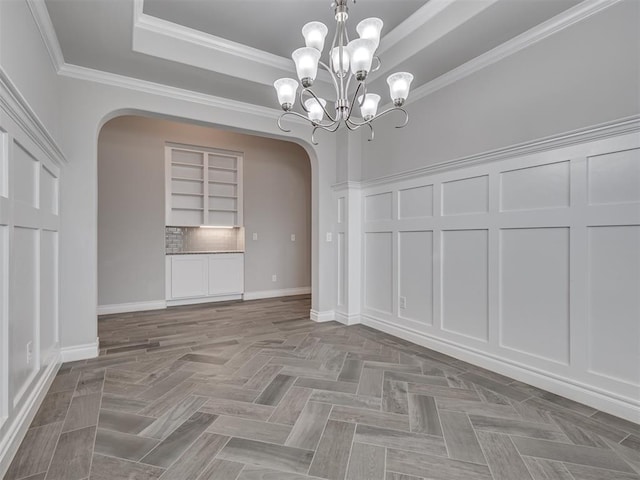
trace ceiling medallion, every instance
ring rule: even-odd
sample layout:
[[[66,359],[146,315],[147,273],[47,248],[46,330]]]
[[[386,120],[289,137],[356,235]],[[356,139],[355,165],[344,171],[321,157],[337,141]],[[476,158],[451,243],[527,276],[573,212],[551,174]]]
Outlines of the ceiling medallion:
[[[376,113],[381,96],[374,93],[367,93],[366,77],[380,68],[381,63],[375,52],[379,44],[383,21],[378,18],[368,18],[360,22],[355,28],[360,38],[349,41],[347,29],[348,9],[348,0],[336,0],[332,5],[335,9],[336,29],[331,48],[328,53],[328,65],[321,60],[322,53],[328,28],[320,22],[308,22],[302,29],[306,47],[295,50],[292,55],[302,89],[296,96],[299,85],[297,81],[291,78],[280,78],[274,84],[279,102],[284,112],[278,120],[278,127],[285,132],[291,131],[282,127],[281,120],[288,115],[293,115],[309,121],[313,127],[312,142],[316,145],[315,134],[318,129],[335,132],[343,122],[349,130],[355,130],[366,125],[370,128],[369,141],[373,140],[374,134],[372,121],[395,110],[404,112],[404,122],[395,128],[403,128],[408,122],[408,114],[402,107],[406,101],[413,75],[405,72],[394,73],[387,78],[391,99],[394,106],[380,113]],[[319,65],[329,72],[335,89],[335,108],[333,116],[326,108],[326,100],[317,96],[311,88],[317,75]],[[353,108],[357,103],[363,121],[357,121],[352,118]],[[292,111],[296,98],[306,115]],[[349,88],[352,81],[358,82],[353,95],[349,101]]]

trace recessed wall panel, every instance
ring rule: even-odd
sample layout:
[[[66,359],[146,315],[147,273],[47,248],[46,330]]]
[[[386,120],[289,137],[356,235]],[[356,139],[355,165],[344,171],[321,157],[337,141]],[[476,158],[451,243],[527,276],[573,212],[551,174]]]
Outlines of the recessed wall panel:
[[[3,422],[2,419],[8,415],[9,400],[8,393],[9,382],[8,367],[8,359],[9,337],[8,314],[9,299],[8,284],[9,253],[8,244],[8,238],[9,226],[0,226],[0,428]]]
[[[429,325],[433,324],[433,231],[416,231],[414,232],[399,232],[399,296],[407,300],[404,308],[400,304],[399,316],[405,318]]]
[[[40,178],[40,209],[45,212],[53,214],[58,214],[58,180],[54,175],[54,174],[47,169],[42,167]]]
[[[8,169],[9,147],[9,138],[7,133],[0,131],[0,197],[8,198]]]
[[[570,196],[570,163],[566,161],[504,172],[501,175],[501,211],[529,210],[551,208],[561,208],[569,206]]]
[[[464,179],[442,183],[442,211],[443,215],[455,215],[484,213],[488,212],[488,175]]]
[[[382,194],[370,195],[365,197],[365,221],[389,220],[392,219],[392,192],[380,193]]]
[[[24,203],[33,207],[37,207],[38,163],[31,155],[18,144],[14,142],[14,152],[12,188],[14,198],[16,201]]]
[[[30,376],[36,369],[36,337],[38,313],[38,280],[37,276],[38,266],[38,230],[32,229],[15,227],[13,234],[13,260],[11,264],[9,294],[11,301],[9,311],[9,366],[14,406],[19,401]],[[27,352],[29,343],[31,343],[32,359],[28,358]]]
[[[431,217],[433,214],[433,185],[428,185],[401,190],[398,191],[399,199],[399,218],[404,219],[412,218]]]
[[[500,234],[500,332],[501,346],[558,363],[568,364],[569,358],[569,228],[537,228],[535,229],[512,229],[502,230]]]
[[[488,337],[488,230],[462,230],[460,231],[443,231],[442,236],[442,329],[479,340],[486,341]]]
[[[345,246],[346,248],[345,239],[345,234],[340,232],[337,236],[337,242],[338,274],[338,305],[342,306],[346,304],[346,288],[347,281],[346,276],[347,272],[346,263]]]
[[[57,338],[57,295],[58,291],[57,274],[58,267],[57,262],[57,232],[49,231],[42,231],[40,239],[40,342],[41,358],[45,361],[50,359],[55,350]]]
[[[630,226],[594,227],[588,228],[588,326],[590,371],[596,373],[640,386],[640,225]]]
[[[589,203],[593,205],[602,204],[633,203],[640,202],[640,149],[632,149],[588,158],[588,189]]]
[[[364,301],[365,307],[387,313],[391,313],[392,309],[392,294],[393,290],[392,279],[392,232],[369,232],[365,234],[365,279],[364,284],[365,288],[364,297]]]
[[[340,197],[338,198],[337,207],[337,224],[341,224],[345,222],[345,197]]]

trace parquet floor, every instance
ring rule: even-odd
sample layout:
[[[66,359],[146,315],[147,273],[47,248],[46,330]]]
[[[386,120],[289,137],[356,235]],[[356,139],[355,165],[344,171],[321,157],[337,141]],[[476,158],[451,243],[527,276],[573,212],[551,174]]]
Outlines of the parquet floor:
[[[640,426],[362,326],[346,327],[334,322],[318,324],[307,319],[310,306],[308,296],[248,302],[172,308],[164,311],[102,317],[99,322],[102,355],[96,359],[63,365],[34,420],[5,480],[154,480],[259,480],[345,479],[354,480],[640,480]]]

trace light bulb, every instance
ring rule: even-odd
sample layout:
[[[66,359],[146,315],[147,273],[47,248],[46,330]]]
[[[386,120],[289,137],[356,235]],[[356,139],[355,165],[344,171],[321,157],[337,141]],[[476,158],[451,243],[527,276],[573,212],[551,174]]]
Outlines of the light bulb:
[[[380,96],[376,94],[369,93],[364,96],[359,96],[358,98],[358,102],[362,116],[365,121],[369,121],[376,115],[379,102],[381,98]],[[363,97],[365,98],[363,103]]]
[[[316,48],[315,49],[321,52],[324,46],[325,38],[329,29],[321,22],[309,22],[303,26],[302,33],[305,39],[305,43],[306,47]]]
[[[292,57],[296,65],[298,77],[305,88],[311,86],[317,75],[318,64],[320,57],[320,51],[312,47],[305,47],[297,49],[293,52]]]
[[[371,68],[375,46],[374,40],[362,39],[355,39],[350,42],[347,47],[349,51],[351,70],[358,81],[363,81],[366,77]]]
[[[402,106],[406,100],[408,96],[411,82],[414,78],[412,74],[405,72],[399,72],[391,75],[386,79],[389,86],[391,98],[395,106]]]
[[[295,101],[296,92],[298,87],[298,83],[296,80],[289,78],[282,78],[274,81],[274,87],[276,90],[279,102],[283,110],[287,111],[291,109]]]
[[[346,74],[349,69],[349,53],[346,47],[342,47],[342,64],[340,69],[340,47],[336,47],[331,50],[333,68],[334,72],[340,77],[342,77]]]
[[[317,123],[321,121],[324,115],[324,108],[326,105],[326,101],[321,98],[308,98],[304,103],[305,107],[308,112],[308,117],[312,122]]]
[[[356,27],[356,30],[360,38],[366,39],[374,41],[375,46],[374,51],[378,47],[380,40],[380,36],[383,25],[383,21],[378,18],[373,17],[362,20]]]

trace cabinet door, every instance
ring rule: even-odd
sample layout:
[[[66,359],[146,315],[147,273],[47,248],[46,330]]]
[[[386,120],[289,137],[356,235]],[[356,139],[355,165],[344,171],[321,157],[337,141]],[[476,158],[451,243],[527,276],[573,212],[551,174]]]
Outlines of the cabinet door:
[[[243,254],[218,254],[209,256],[209,295],[239,294],[244,292],[244,258]]]
[[[205,296],[208,294],[208,255],[173,255],[172,260],[171,283],[171,298],[175,299]]]

